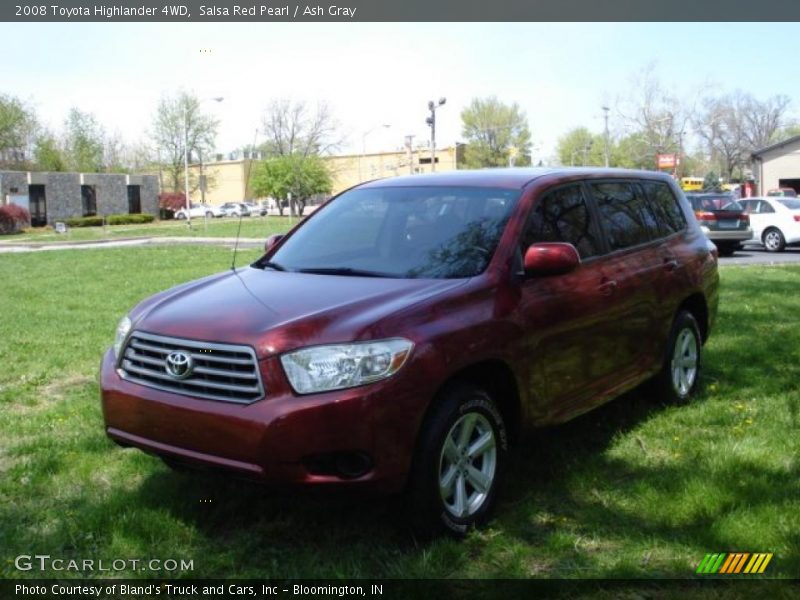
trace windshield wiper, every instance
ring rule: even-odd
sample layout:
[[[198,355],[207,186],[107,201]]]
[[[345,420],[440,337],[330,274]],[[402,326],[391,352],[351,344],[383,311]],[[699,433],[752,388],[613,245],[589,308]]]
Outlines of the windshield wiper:
[[[349,276],[348,275],[363,277],[373,277],[394,278],[396,275],[388,273],[345,267],[312,267],[299,269],[296,271],[302,273]]]
[[[270,268],[277,271],[286,271],[286,268],[279,264],[271,261],[265,261],[260,263],[261,268]]]

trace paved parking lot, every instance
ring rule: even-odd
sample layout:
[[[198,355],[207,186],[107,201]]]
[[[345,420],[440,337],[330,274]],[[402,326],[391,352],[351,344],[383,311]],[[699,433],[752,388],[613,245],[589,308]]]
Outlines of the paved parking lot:
[[[738,251],[731,257],[720,257],[719,263],[721,266],[728,265],[753,265],[790,264],[795,263],[800,264],[800,248],[787,248],[783,253],[769,253],[759,246],[751,245],[745,246],[744,250]]]

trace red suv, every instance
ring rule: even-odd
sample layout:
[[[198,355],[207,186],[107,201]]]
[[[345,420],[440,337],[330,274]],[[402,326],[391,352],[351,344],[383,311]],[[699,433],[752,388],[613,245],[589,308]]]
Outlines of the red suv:
[[[560,423],[595,407],[652,378],[665,398],[687,400],[697,384],[701,349],[713,325],[718,303],[717,254],[696,223],[691,207],[670,177],[652,172],[580,169],[501,169],[403,177],[365,183],[334,198],[282,238],[269,238],[265,255],[254,264],[187,283],[144,300],[120,321],[115,342],[102,361],[102,401],[107,434],[117,442],[156,454],[171,465],[219,467],[267,482],[407,491],[409,512],[417,529],[463,531],[486,518],[495,500],[509,446],[524,427]]]

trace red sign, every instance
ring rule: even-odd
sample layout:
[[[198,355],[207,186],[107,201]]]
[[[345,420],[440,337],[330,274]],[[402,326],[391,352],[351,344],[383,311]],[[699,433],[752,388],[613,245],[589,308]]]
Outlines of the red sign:
[[[678,159],[677,154],[671,153],[673,154],[658,154],[656,158],[657,167],[659,170],[664,169],[675,169],[678,164]]]

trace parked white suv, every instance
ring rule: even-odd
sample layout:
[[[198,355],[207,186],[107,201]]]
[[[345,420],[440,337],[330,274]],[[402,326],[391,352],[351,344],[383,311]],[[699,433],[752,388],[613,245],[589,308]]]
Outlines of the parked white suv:
[[[747,198],[739,201],[749,216],[754,240],[763,244],[765,249],[770,252],[782,252],[786,246],[800,243],[800,199],[787,197]]]
[[[192,204],[188,214],[192,218],[201,218],[206,217],[211,218],[224,216],[224,213],[217,207],[205,204]],[[183,220],[187,219],[187,212],[185,208],[179,209],[181,210],[176,211],[174,217],[179,220]]]

